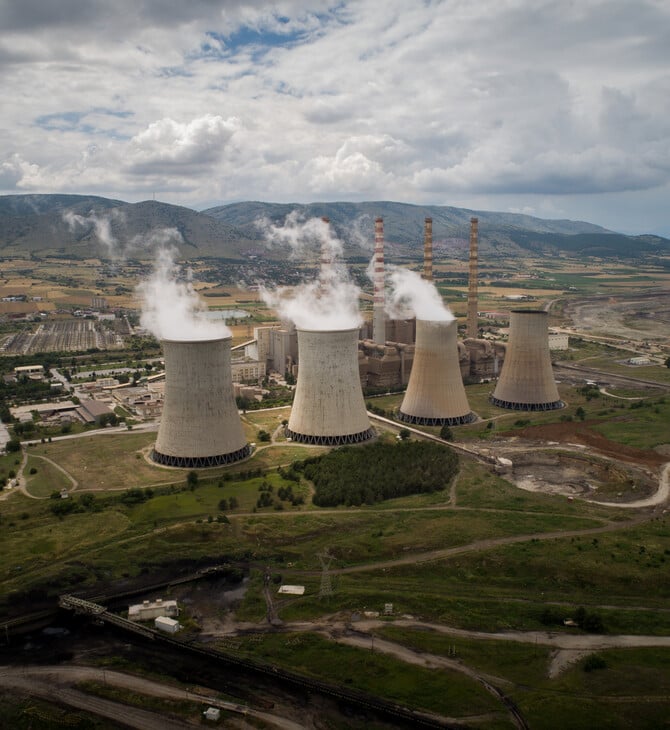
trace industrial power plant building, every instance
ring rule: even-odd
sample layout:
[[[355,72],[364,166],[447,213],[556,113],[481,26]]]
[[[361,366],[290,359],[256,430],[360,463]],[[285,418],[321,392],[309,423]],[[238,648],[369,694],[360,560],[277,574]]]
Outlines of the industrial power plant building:
[[[412,368],[406,393],[399,411],[399,419],[407,423],[423,425],[458,425],[471,422],[476,418],[470,409],[465,392],[460,368],[456,321],[429,321],[416,319],[416,343]]]
[[[358,346],[358,328],[344,330],[324,331],[297,329],[300,362],[293,405],[287,429],[287,435],[295,442],[333,446],[363,442],[374,436],[367,414],[359,377]]]
[[[529,411],[542,411],[562,408],[565,404],[560,400],[553,373],[548,342],[547,312],[539,310],[513,310],[510,314],[510,324],[509,337],[505,359],[497,385],[490,399],[493,404],[506,409]]]
[[[231,370],[231,337],[194,341],[162,340],[165,363],[165,383],[164,406],[152,459],[162,465],[184,468],[210,467],[233,463],[248,456],[251,451],[245,437],[234,397]]]

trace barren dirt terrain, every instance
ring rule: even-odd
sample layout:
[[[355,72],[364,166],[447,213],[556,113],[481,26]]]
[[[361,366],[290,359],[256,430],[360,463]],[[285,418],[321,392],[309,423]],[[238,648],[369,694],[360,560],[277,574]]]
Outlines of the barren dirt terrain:
[[[666,344],[670,343],[670,292],[659,291],[654,293],[635,296],[618,297],[614,296],[593,298],[586,300],[577,300],[566,307],[564,314],[571,318],[577,330],[602,336],[617,337],[627,340],[642,341],[657,340]]]

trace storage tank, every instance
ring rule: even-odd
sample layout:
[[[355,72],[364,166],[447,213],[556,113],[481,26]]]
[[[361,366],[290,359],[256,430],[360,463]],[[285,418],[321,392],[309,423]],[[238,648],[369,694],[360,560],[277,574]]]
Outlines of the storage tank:
[[[297,328],[299,363],[296,390],[286,435],[296,442],[332,446],[364,442],[374,436],[367,414],[359,377],[358,350],[358,328],[339,330],[312,330]]]
[[[457,325],[455,320],[442,321],[416,320],[416,340],[413,364],[406,393],[399,411],[399,419],[405,423],[425,425],[457,425],[472,422],[476,417],[469,407],[461,375],[459,360],[457,337]]]
[[[560,399],[552,368],[548,340],[548,313],[541,310],[511,310],[509,336],[506,353],[499,380],[490,400],[494,405],[511,410],[536,411],[554,410],[561,408],[565,405]]]
[[[165,363],[165,384],[164,405],[155,446],[151,455],[154,461],[163,465],[185,468],[198,468],[218,466],[235,462],[248,456],[250,452],[243,430],[233,392],[231,365],[231,337],[203,340],[162,340]]]

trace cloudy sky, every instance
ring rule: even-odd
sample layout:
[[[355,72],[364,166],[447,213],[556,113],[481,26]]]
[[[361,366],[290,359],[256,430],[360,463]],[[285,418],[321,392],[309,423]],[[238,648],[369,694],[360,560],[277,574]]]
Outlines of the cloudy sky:
[[[198,209],[235,200],[306,202],[321,200],[389,200],[530,213],[541,217],[584,219],[622,232],[670,234],[670,1],[661,0],[258,0],[0,0],[0,193],[87,193],[136,201],[153,198]]]

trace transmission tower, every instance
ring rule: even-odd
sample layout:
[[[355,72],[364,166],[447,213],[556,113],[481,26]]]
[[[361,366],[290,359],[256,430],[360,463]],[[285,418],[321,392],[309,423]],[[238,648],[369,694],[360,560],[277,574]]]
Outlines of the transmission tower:
[[[319,596],[320,598],[332,595],[333,593],[331,578],[329,571],[331,564],[335,557],[329,553],[327,548],[322,552],[317,553],[322,569],[321,582]]]

